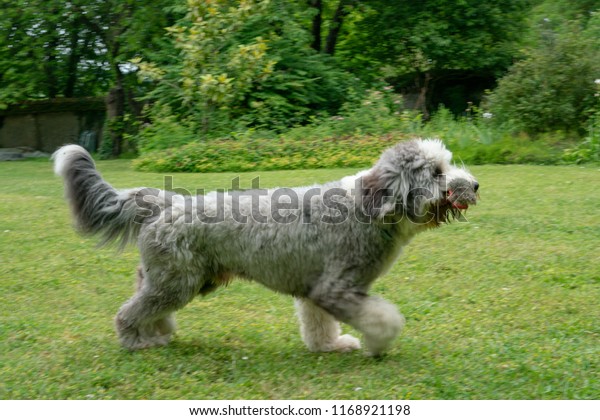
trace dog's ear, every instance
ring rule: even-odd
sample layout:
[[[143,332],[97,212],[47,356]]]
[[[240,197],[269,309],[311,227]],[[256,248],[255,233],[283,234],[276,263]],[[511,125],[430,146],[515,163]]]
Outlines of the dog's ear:
[[[377,219],[382,218],[387,214],[393,212],[395,208],[395,201],[392,189],[387,184],[382,176],[382,171],[375,169],[362,177],[359,181],[361,185],[361,201],[364,214]]]

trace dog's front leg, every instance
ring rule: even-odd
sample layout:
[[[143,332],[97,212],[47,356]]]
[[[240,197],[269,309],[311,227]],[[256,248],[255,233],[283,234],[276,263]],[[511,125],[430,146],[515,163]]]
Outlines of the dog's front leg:
[[[338,321],[330,314],[307,299],[297,298],[295,302],[297,313],[300,323],[300,328],[302,339],[310,351],[319,352],[333,352],[331,351],[345,352],[360,349],[360,341],[356,338],[350,335],[341,335],[341,329]]]
[[[363,333],[368,355],[374,356],[378,356],[384,353],[399,334],[404,326],[405,322],[404,316],[398,312],[396,306],[381,298],[369,296],[363,299],[356,313],[352,314],[348,320],[347,323]]]
[[[337,319],[350,325],[362,333],[368,356],[378,356],[384,353],[401,331],[405,323],[404,317],[400,314],[395,306],[382,298],[369,296],[360,290],[347,289],[334,286],[335,282],[322,284],[320,288],[313,289],[310,298],[317,306],[324,309]]]

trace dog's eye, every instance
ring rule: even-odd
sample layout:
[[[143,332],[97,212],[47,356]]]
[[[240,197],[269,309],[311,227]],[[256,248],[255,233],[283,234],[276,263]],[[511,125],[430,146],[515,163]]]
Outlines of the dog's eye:
[[[443,173],[442,169],[439,167],[435,167],[434,170],[434,176],[437,177],[441,176]]]

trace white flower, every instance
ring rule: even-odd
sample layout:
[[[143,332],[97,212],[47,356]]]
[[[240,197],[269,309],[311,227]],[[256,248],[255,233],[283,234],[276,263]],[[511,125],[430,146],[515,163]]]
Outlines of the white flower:
[[[482,114],[483,118],[484,118],[488,119],[493,117],[493,114],[489,112],[486,112]]]
[[[594,82],[596,84],[600,84],[600,79],[595,79]]]

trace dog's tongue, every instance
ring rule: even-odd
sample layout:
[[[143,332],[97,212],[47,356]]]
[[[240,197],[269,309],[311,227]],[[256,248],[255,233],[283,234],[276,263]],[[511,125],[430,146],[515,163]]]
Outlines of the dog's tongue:
[[[457,202],[452,202],[452,207],[456,208],[461,210],[468,209],[468,204],[461,204]],[[454,193],[451,189],[447,192],[449,193],[449,198]]]
[[[455,202],[453,202],[452,205],[453,207],[461,210],[468,209],[468,204],[462,204]]]

